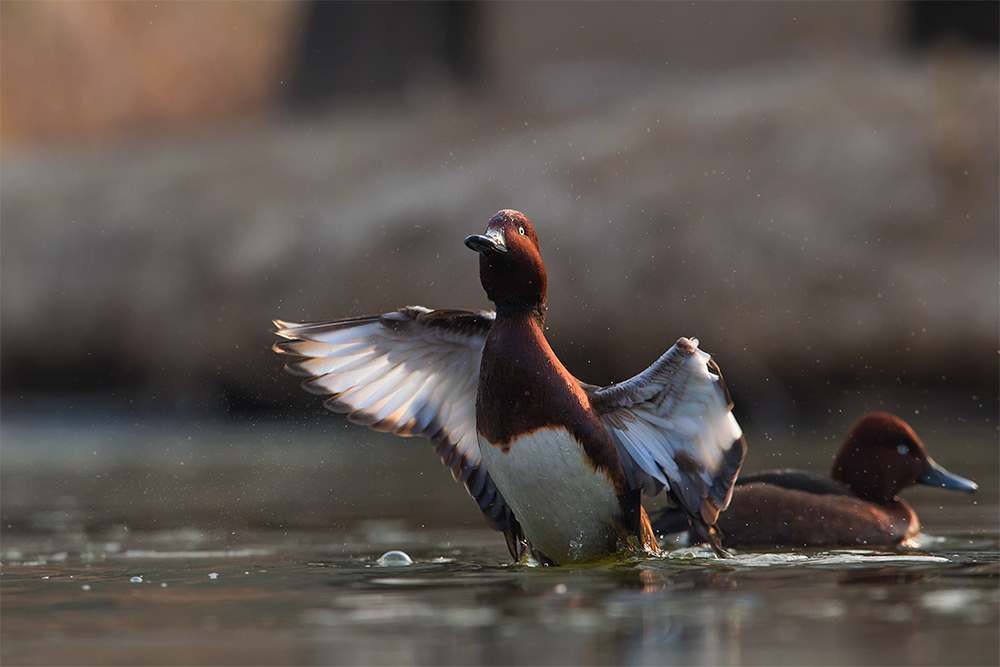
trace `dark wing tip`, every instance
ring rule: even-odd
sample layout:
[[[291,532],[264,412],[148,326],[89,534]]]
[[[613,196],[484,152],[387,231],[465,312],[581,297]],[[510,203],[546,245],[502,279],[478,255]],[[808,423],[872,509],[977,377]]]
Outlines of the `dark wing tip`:
[[[448,438],[438,436],[435,440],[434,448],[445,467],[449,468],[455,481],[463,483],[468,493],[476,502],[491,528],[504,533],[509,552],[516,562],[527,553],[527,542],[519,523],[483,464],[474,465]]]
[[[741,434],[725,453],[720,470],[716,475],[701,508],[701,518],[710,526],[714,526],[718,518],[719,513],[728,506],[732,496],[738,474],[746,454],[747,448],[745,437]]]
[[[723,396],[730,411],[734,408],[734,402],[723,378],[721,370],[713,357],[709,359],[707,364],[709,372],[717,376],[717,385]]]

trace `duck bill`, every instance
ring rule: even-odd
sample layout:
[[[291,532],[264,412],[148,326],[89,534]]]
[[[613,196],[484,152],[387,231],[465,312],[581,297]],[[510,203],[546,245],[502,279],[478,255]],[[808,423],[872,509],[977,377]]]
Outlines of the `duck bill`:
[[[967,479],[946,470],[931,459],[928,459],[926,469],[924,475],[917,480],[919,483],[949,489],[973,492],[979,487],[974,481]]]
[[[486,255],[493,254],[502,254],[508,252],[503,231],[491,229],[484,235],[470,235],[465,240],[465,245],[479,253]]]

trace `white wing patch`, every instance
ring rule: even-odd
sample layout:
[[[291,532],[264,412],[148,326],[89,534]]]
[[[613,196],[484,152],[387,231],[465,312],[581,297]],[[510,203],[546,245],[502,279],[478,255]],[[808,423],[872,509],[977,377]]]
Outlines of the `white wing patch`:
[[[644,372],[627,381],[591,391],[592,403],[610,430],[623,456],[627,474],[648,492],[657,493],[664,487],[688,513],[711,527],[731,498],[733,485],[745,452],[742,432],[731,411],[731,404],[717,367],[708,354],[698,349],[697,340],[681,339]]]

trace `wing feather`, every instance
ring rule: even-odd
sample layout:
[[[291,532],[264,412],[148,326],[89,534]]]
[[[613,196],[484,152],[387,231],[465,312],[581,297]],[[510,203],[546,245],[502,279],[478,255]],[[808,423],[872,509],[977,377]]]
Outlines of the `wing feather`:
[[[610,430],[626,465],[626,475],[653,495],[663,489],[694,520],[708,530],[715,524],[719,513],[728,506],[746,447],[742,432],[731,411],[732,404],[717,366],[708,354],[698,349],[698,341],[682,338],[649,368],[629,380],[598,389],[588,389],[593,406]]]
[[[522,530],[491,479],[480,454],[475,423],[475,409],[480,364],[485,341],[496,315],[486,311],[433,310],[414,305],[381,315],[326,322],[301,324],[275,320],[276,334],[284,339],[272,347],[275,351],[290,358],[285,367],[290,374],[305,378],[301,386],[311,393],[328,396],[323,405],[334,412],[346,414],[350,421],[397,435],[428,437],[456,480],[464,483],[493,528],[503,531],[515,559],[521,556],[523,537]]]

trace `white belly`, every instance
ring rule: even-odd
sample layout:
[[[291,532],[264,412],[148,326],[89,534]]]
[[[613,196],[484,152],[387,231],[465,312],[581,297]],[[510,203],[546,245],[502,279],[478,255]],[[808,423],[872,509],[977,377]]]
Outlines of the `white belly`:
[[[537,550],[558,563],[599,558],[614,552],[618,538],[616,519],[621,513],[616,491],[608,476],[587,464],[582,448],[567,431],[557,428],[545,428],[512,441],[508,454],[480,439],[480,448],[490,476],[513,511],[527,538]]]

